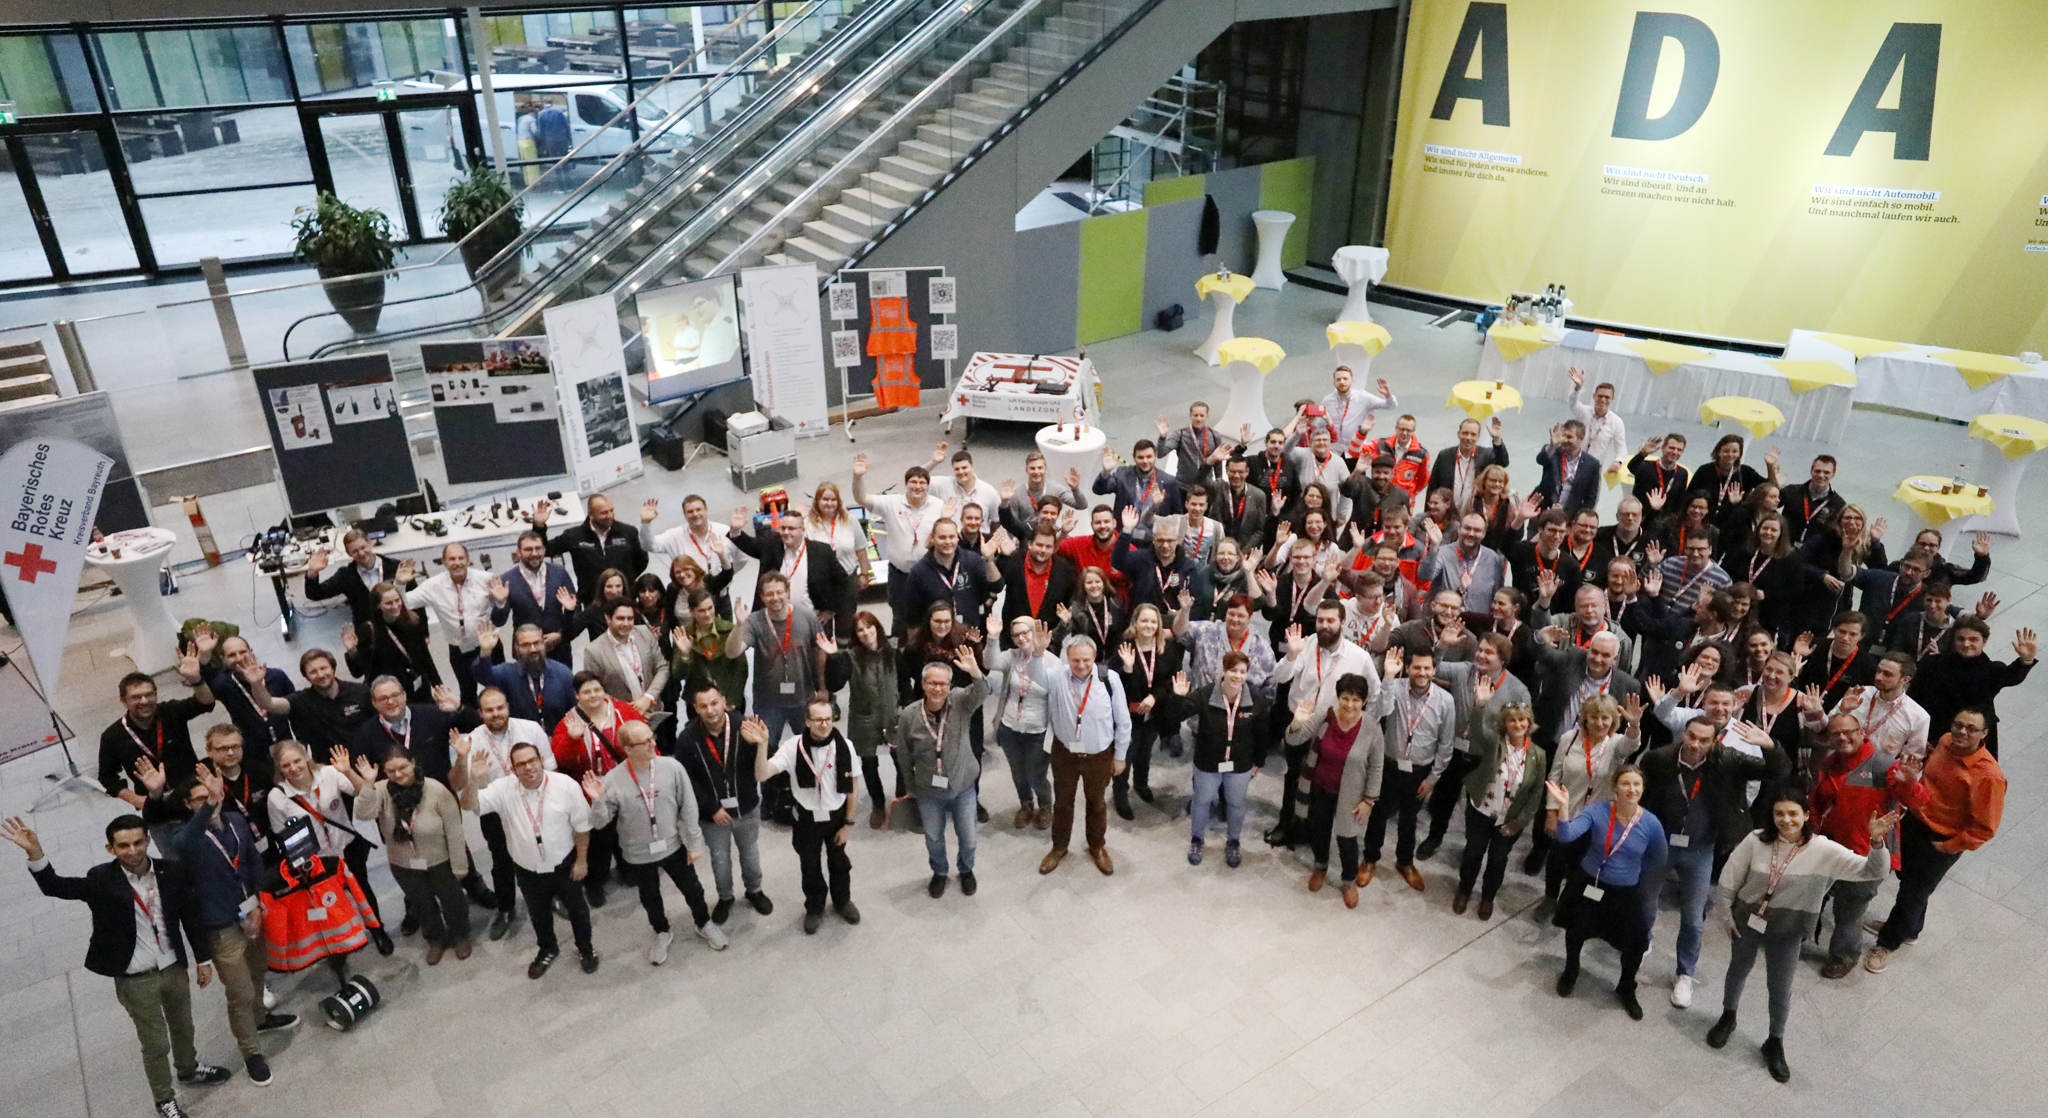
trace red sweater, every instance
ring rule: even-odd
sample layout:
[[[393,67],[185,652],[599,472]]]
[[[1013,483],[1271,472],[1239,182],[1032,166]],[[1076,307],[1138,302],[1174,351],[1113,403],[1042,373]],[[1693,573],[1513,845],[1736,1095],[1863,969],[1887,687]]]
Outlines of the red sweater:
[[[1114,562],[1115,536],[1107,546],[1099,546],[1093,534],[1068,537],[1059,544],[1059,553],[1067,556],[1075,563],[1077,576],[1082,568],[1095,567],[1105,573],[1111,589],[1122,603],[1128,603],[1128,578],[1116,569]]]
[[[1884,813],[1893,802],[1913,809],[1927,804],[1931,793],[1920,781],[1908,779],[1895,761],[1880,757],[1867,739],[1855,753],[1847,755],[1831,752],[1825,754],[1818,765],[1811,794],[1812,819],[1815,831],[1864,856],[1870,852],[1869,820]]]
[[[560,771],[579,781],[586,772],[601,776],[625,760],[625,751],[618,738],[627,721],[646,721],[643,715],[630,704],[611,699],[615,719],[609,731],[600,731],[585,724],[578,708],[572,708],[558,723],[552,734],[550,744]],[[581,739],[571,736],[569,728],[572,723],[584,726],[585,732]]]

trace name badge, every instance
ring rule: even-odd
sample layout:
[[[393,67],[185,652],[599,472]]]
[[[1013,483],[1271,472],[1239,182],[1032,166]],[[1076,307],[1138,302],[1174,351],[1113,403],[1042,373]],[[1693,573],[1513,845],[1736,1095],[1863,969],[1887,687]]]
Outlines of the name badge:
[[[949,778],[942,774],[934,774],[931,779],[931,787],[943,789],[949,787]]]
[[[721,808],[729,810],[737,810],[740,805],[739,797],[733,796],[721,798],[720,803]]]
[[[1689,836],[1682,834],[1674,834],[1669,836],[1669,842],[1672,847],[1677,848],[1688,848],[1690,843]]]
[[[1768,931],[1768,921],[1762,914],[1753,913],[1747,919],[1746,924],[1752,929],[1760,933]]]
[[[659,855],[666,854],[674,848],[674,840],[657,838],[649,841],[648,848],[650,854]]]
[[[1398,772],[1409,773],[1413,771],[1413,764],[1409,761],[1405,759],[1397,759],[1396,763]]]
[[[1597,902],[1604,898],[1604,889],[1598,886],[1589,884],[1584,889],[1583,896],[1585,900]]]
[[[308,921],[316,922],[324,920],[327,914],[325,907],[308,908],[305,915]]]
[[[795,694],[796,686],[793,682],[784,682],[779,685],[779,693],[786,695]]]
[[[238,908],[238,916],[245,919],[256,911],[258,903],[256,897],[248,897],[243,899]]]

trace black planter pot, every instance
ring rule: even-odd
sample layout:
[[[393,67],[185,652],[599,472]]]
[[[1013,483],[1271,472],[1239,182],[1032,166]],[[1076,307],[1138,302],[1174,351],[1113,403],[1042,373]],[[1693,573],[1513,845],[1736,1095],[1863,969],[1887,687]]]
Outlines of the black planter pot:
[[[489,277],[480,276],[483,266],[519,236],[520,228],[516,222],[500,222],[478,232],[475,236],[459,245],[465,268],[472,281],[483,280],[486,294],[495,295],[510,279],[518,274],[518,268],[509,262],[501,263]]]
[[[331,304],[356,334],[368,334],[375,331],[382,312],[386,280],[384,275],[376,276],[324,285],[324,289]],[[321,266],[318,271],[322,279],[354,274],[355,269]]]

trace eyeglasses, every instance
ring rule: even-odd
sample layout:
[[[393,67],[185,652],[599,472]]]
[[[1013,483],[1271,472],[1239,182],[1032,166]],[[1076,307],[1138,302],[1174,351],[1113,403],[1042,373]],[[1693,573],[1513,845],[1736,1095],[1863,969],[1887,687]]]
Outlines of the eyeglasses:
[[[1959,720],[1954,720],[1951,725],[1952,732],[1963,734],[1975,735],[1987,732],[1987,727],[1980,725],[1973,725],[1965,723]]]

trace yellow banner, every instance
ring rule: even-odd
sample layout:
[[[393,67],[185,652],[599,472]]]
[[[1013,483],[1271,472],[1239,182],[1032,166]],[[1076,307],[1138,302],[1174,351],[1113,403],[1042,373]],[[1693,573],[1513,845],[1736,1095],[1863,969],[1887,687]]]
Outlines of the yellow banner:
[[[1655,6],[1606,0],[1415,0],[1409,27],[1387,243],[1390,285],[1492,302],[1554,283],[1566,285],[1577,317],[1712,336],[1780,343],[1797,327],[1991,352],[2048,351],[2048,65],[2048,11],[2039,0],[1660,0]]]

